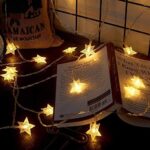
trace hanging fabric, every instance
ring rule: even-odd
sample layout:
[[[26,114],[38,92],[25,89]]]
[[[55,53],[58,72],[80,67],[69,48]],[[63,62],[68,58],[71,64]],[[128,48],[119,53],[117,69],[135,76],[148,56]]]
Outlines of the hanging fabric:
[[[21,49],[42,48],[47,48],[60,45],[64,42],[57,36],[55,34],[51,16],[50,13],[52,13],[52,11],[50,11],[50,5],[51,1],[47,0],[6,0],[6,36],[8,41],[12,42]]]

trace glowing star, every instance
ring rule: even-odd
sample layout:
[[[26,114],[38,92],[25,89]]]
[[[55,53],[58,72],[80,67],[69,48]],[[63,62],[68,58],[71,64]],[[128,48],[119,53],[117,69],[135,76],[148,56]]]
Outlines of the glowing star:
[[[127,47],[123,48],[124,52],[129,55],[133,55],[138,53],[136,52],[131,48],[133,47]]]
[[[34,126],[35,128],[35,125],[29,123],[27,116],[24,121],[25,122],[18,122],[20,131],[20,133],[24,133],[24,132],[31,136],[31,130]]]
[[[70,93],[74,93],[79,94],[81,93],[86,89],[87,85],[88,84],[80,82],[79,78],[78,80],[72,80],[74,81],[70,84],[71,86]]]
[[[86,57],[88,57],[96,53],[94,51],[94,46],[91,45],[91,41],[89,44],[90,45],[85,45],[85,49],[81,51],[81,53],[85,54]]]
[[[96,136],[101,136],[101,132],[100,134],[99,129],[100,124],[96,124],[96,122],[94,122],[90,124],[90,129],[85,133],[88,134],[91,136],[91,139],[94,143]]]
[[[16,67],[12,67],[6,66],[6,68],[2,70],[6,72],[5,74],[1,74],[1,75],[4,79],[5,80],[10,81],[14,80],[17,75],[18,70],[17,72]]]
[[[67,54],[71,54],[75,51],[76,47],[70,47],[64,50],[62,51]]]
[[[53,107],[48,104],[47,103],[47,107],[46,108],[42,108],[43,112],[46,116],[52,115],[53,113]]]
[[[37,57],[33,57],[33,60],[37,63],[43,64],[48,63],[46,61],[46,57],[43,57],[39,55],[35,56]]]
[[[10,54],[10,53],[14,55],[15,55],[15,51],[17,50],[18,46],[15,46],[14,43],[8,43],[6,49],[6,54]]]
[[[15,79],[16,75],[17,74],[4,73],[6,74],[1,74],[0,76],[1,76],[5,79],[3,80],[12,81]]]
[[[131,86],[126,86],[124,87],[125,93],[125,97],[128,98],[136,97],[140,96],[141,93],[139,92],[141,91]]]
[[[144,83],[143,83],[142,79],[138,78],[140,77],[134,76],[131,80],[132,84],[135,88],[142,89],[146,88],[145,87]]]
[[[18,71],[17,72],[16,67],[12,67],[6,66],[6,68],[2,70],[5,71],[7,73],[12,74],[16,74]]]

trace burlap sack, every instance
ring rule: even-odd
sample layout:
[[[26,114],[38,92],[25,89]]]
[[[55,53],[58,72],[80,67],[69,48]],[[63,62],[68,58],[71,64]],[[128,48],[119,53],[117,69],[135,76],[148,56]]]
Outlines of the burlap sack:
[[[6,20],[6,33],[7,39],[17,45],[21,48],[23,49],[40,48],[46,48],[61,45],[63,41],[57,36],[54,33],[52,29],[52,20],[49,13],[50,9],[49,7],[51,2],[50,0],[6,0],[6,9],[7,13]]]

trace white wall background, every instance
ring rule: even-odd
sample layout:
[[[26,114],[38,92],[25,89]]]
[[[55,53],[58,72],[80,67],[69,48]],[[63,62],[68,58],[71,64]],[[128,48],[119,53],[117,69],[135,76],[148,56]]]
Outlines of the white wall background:
[[[101,38],[101,42],[112,42],[117,46],[122,46],[123,42],[123,39],[124,29],[120,27],[116,27],[111,25],[102,23],[102,25],[100,29],[99,26],[99,22],[98,22],[100,15],[100,0],[78,0],[78,8],[77,12],[79,16],[77,19],[77,31],[75,31],[75,28],[76,18],[74,14],[76,14],[76,0],[55,0],[56,9],[58,10],[57,13],[59,19],[62,27],[64,28],[62,29],[73,33],[77,32],[78,34],[83,35],[89,38],[90,39],[98,40],[99,35],[99,33]],[[150,36],[149,37],[150,31],[150,8],[146,7],[144,7],[128,3],[127,24],[127,28],[131,28],[140,31],[148,33],[148,34],[139,33],[134,31],[128,30],[126,31],[127,35],[126,42],[128,46],[132,46],[135,50],[141,52],[145,54],[148,54],[149,50]],[[107,22],[111,24],[116,24],[116,25],[124,27],[125,17],[125,2],[117,0],[102,0],[102,8],[101,19],[103,22]],[[150,6],[150,0],[129,0],[127,1],[134,2],[148,6]],[[95,19],[96,21],[91,20],[80,17],[81,16],[83,16]],[[63,11],[71,13],[67,14],[59,11]]]

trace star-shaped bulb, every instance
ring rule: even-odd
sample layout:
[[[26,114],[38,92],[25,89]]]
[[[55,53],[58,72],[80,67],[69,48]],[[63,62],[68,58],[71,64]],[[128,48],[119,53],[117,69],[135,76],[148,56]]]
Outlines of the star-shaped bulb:
[[[85,133],[88,134],[91,136],[91,139],[94,143],[96,139],[96,136],[101,136],[101,134],[99,130],[100,124],[96,124],[96,122],[92,122],[90,125],[90,127],[88,131]]]
[[[87,84],[82,82],[78,79],[79,80],[73,80],[73,82],[69,85],[71,85],[70,92],[72,94],[79,94],[83,92],[87,87]]]
[[[70,47],[62,51],[67,54],[72,54],[74,51],[75,53],[75,51],[77,47]]]
[[[5,79],[3,80],[9,81],[13,81],[15,79],[16,75],[14,74],[4,73],[6,74],[1,74],[0,76],[1,76]]]
[[[19,71],[16,70],[16,67],[5,66],[7,67],[2,70],[6,72],[6,73],[15,74]]]
[[[53,107],[50,105],[48,103],[46,108],[42,108],[41,110],[43,110],[43,114],[47,115],[45,116],[53,115]]]
[[[2,70],[6,72],[5,73],[0,75],[1,76],[5,79],[3,80],[9,81],[13,81],[17,75],[18,70],[17,72],[16,67],[12,67],[6,66],[7,67]]]
[[[89,45],[86,45],[85,43],[85,49],[80,52],[85,55],[87,57],[89,57],[93,55],[94,53],[95,55],[94,47],[96,46],[92,46],[90,41]]]
[[[137,54],[137,52],[136,52],[131,48],[133,47],[127,47],[123,48],[123,49],[125,53],[125,54],[132,55]]]
[[[31,130],[34,126],[35,128],[35,125],[29,123],[27,116],[24,121],[25,122],[18,122],[20,131],[20,133],[24,133],[24,132],[31,136]]]
[[[125,86],[124,88],[125,94],[125,98],[128,98],[139,97],[141,93],[140,90],[137,89],[132,86]]]
[[[33,57],[33,61],[39,64],[46,64],[47,62],[46,61],[46,57],[43,57],[39,55],[35,56],[37,57]]]
[[[136,88],[139,89],[144,89],[145,88],[145,84],[144,84],[143,80],[136,76],[133,76],[133,78],[131,78],[132,85]]]
[[[11,54],[15,55],[15,51],[19,48],[18,47],[17,45],[16,47],[14,43],[8,43],[6,47],[6,54]]]

